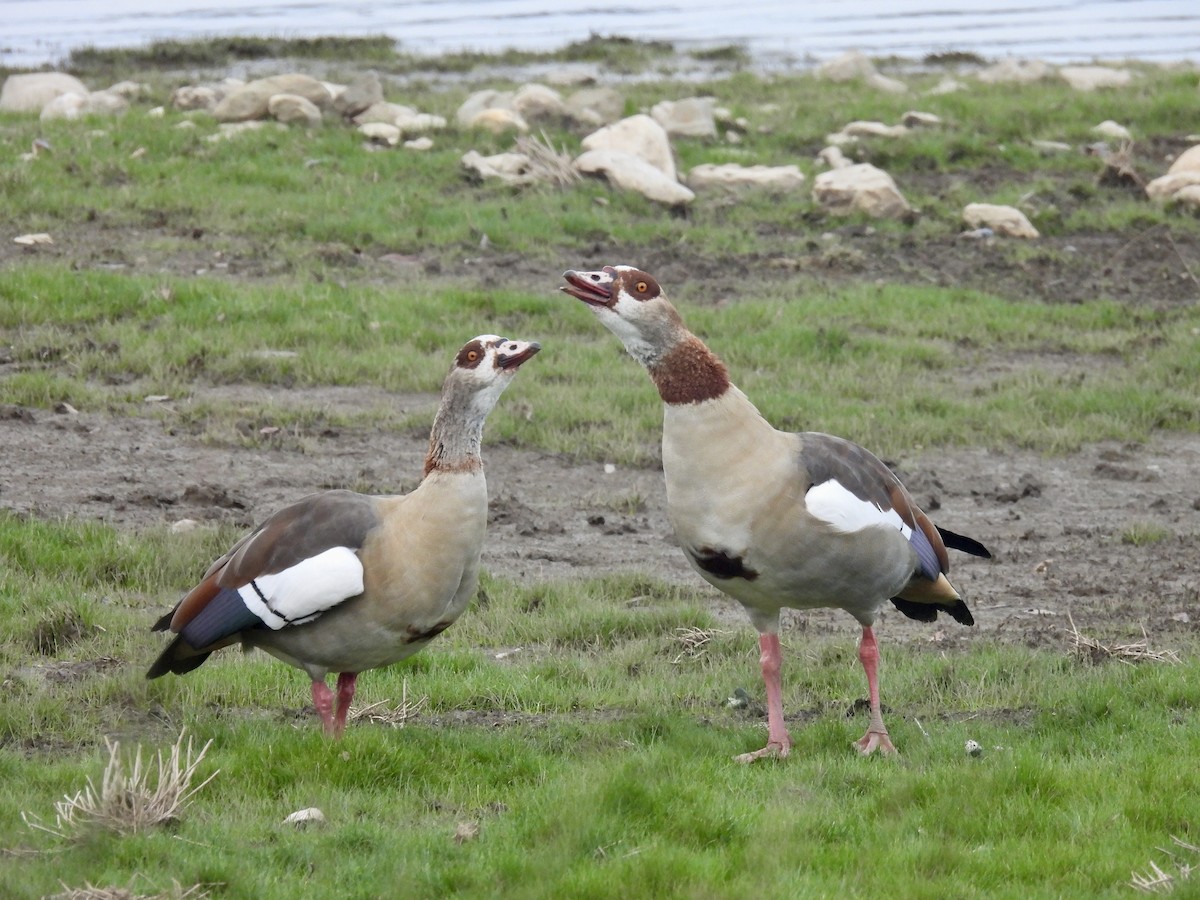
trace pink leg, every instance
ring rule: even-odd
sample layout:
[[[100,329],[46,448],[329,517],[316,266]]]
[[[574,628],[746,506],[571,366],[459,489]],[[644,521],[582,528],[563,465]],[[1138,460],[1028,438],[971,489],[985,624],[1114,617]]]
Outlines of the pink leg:
[[[879,657],[877,644],[872,627],[864,626],[859,648],[859,657],[866,674],[868,683],[870,712],[870,723],[866,734],[853,744],[860,753],[867,755],[878,749],[884,753],[897,753],[882,720],[877,670]]]
[[[773,633],[761,633],[760,638],[761,656],[760,660],[763,678],[765,684],[768,704],[768,741],[766,746],[760,750],[735,756],[734,760],[745,764],[767,756],[782,758],[789,754],[792,741],[784,723],[781,694],[781,654],[779,636]]]
[[[339,674],[337,684],[337,696],[338,702],[333,733],[335,737],[341,737],[344,731],[347,716],[352,701],[355,694],[357,673],[344,672]]]
[[[333,715],[334,697],[332,691],[324,680],[313,680],[312,685],[312,698],[315,709],[322,719],[324,729],[327,734],[334,734],[334,720]]]

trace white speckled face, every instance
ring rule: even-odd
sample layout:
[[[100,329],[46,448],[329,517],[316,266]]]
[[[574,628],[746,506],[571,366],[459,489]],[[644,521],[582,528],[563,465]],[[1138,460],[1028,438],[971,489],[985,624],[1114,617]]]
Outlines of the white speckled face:
[[[457,378],[473,384],[477,392],[474,403],[484,414],[492,408],[521,365],[541,350],[537,342],[514,340],[491,334],[484,334],[476,337],[463,346],[456,357],[452,373]]]

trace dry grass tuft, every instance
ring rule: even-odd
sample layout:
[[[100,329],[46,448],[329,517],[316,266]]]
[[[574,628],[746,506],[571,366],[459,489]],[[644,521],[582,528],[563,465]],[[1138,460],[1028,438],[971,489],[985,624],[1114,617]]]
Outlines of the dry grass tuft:
[[[157,768],[143,764],[141,745],[130,757],[121,753],[120,743],[106,740],[109,756],[99,791],[89,776],[86,788],[55,803],[56,819],[54,826],[43,825],[38,817],[22,812],[22,817],[28,826],[65,838],[74,837],[87,827],[94,826],[121,834],[134,833],[153,826],[175,821],[188,801],[218,774],[218,769],[196,786],[191,786],[196,771],[210,746],[210,740],[196,753],[189,737],[184,747],[185,731],[181,733],[167,757],[157,751]]]
[[[1176,873],[1165,871],[1151,860],[1149,868],[1145,873],[1133,872],[1130,885],[1143,893],[1169,893],[1174,891],[1178,882],[1189,880],[1192,872],[1197,868],[1195,864],[1180,859],[1178,854],[1167,848],[1158,848],[1171,857]],[[1192,854],[1200,854],[1200,846],[1187,843],[1172,835],[1173,844]]]
[[[184,889],[177,881],[171,889],[150,894],[138,894],[131,888],[98,888],[87,882],[84,887],[70,888],[63,884],[63,892],[47,896],[46,900],[204,900],[212,895],[206,885],[198,884]]]
[[[568,187],[582,180],[580,173],[574,168],[570,154],[565,149],[555,148],[543,130],[539,137],[524,135],[518,137],[515,142],[515,149],[526,156],[530,162],[529,175],[531,181],[551,183],[558,187]]]
[[[682,627],[675,629],[677,641],[682,647],[681,651],[672,659],[672,664],[679,664],[685,660],[695,660],[704,656],[713,637],[724,632],[718,629],[704,629],[697,627]]]
[[[1149,645],[1148,636],[1143,626],[1143,639],[1134,642],[1106,644],[1080,633],[1068,612],[1073,642],[1072,653],[1095,664],[1111,659],[1116,659],[1130,665],[1139,662],[1164,662],[1178,665],[1181,661],[1176,650],[1152,650]]]
[[[402,686],[402,700],[394,707],[387,705],[392,702],[388,699],[361,707],[351,707],[347,717],[349,723],[363,718],[372,723],[389,725],[395,728],[403,728],[408,720],[417,716],[427,703],[428,697],[424,696],[414,702],[408,699],[408,683],[406,678]]]

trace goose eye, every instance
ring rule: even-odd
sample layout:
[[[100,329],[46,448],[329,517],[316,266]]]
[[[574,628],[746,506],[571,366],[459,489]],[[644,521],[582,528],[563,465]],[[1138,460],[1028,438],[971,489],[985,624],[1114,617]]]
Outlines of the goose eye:
[[[469,362],[473,362],[478,359],[479,355],[477,351],[472,350],[467,353],[466,357]]]
[[[640,281],[636,283],[635,288],[639,293],[645,293],[648,289],[648,285],[646,281]]]

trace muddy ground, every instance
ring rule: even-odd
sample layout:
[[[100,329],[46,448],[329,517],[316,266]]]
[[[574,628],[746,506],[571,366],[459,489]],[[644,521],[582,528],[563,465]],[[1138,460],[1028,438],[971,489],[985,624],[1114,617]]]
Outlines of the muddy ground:
[[[935,522],[983,541],[996,555],[990,562],[958,556],[951,576],[976,613],[978,628],[915,625],[896,613],[887,616],[881,632],[899,641],[1014,641],[1037,646],[1071,646],[1070,615],[1081,632],[1111,640],[1141,637],[1144,626],[1151,645],[1167,647],[1200,627],[1200,434],[1158,434],[1145,443],[1106,442],[1060,458],[1014,449],[938,450],[891,460]],[[76,516],[128,527],[167,525],[183,519],[228,521],[247,527],[287,501],[321,488],[383,485],[388,490],[415,484],[426,447],[423,435],[347,429],[304,436],[301,448],[213,446],[170,426],[172,408],[207,399],[234,400],[327,408],[377,407],[383,403],[433,412],[434,396],[392,396],[373,388],[290,391],[253,385],[195,386],[192,393],[143,418],[0,407],[0,446],[4,447],[0,507],[44,517]],[[737,271],[789,279],[798,267],[832,284],[852,279],[913,280],[984,287],[1004,295],[1067,303],[1100,293],[1158,309],[1197,302],[1200,248],[1154,228],[1140,234],[1049,239],[1033,258],[959,239],[922,243],[847,229],[842,236],[853,253],[826,254],[816,241],[799,258],[732,262],[683,257],[647,248],[634,261],[661,275],[666,283],[711,276],[715,299],[728,297]],[[484,566],[494,575],[527,581],[635,570],[699,586],[722,620],[743,624],[742,613],[691,573],[669,532],[660,470],[617,468],[489,443],[483,448],[493,504]],[[118,233],[82,224],[51,251],[87,267],[107,258],[139,258],[135,268],[187,273],[205,260],[202,246],[194,258],[146,259],[154,233]],[[534,291],[553,291],[558,276],[527,260],[497,257],[486,264],[491,274]],[[854,635],[854,623],[842,613],[817,612],[790,616],[788,628]],[[226,259],[225,277],[259,277],[248,260]],[[455,272],[428,266],[435,277],[470,278],[481,262],[468,259]],[[384,279],[393,263],[361,257],[354,265]],[[997,362],[1007,373],[1042,361],[1016,358]],[[596,248],[597,259],[568,260],[564,266],[609,262],[604,248]],[[647,381],[646,404],[658,402]],[[0,376],[13,363],[0,358]]]

